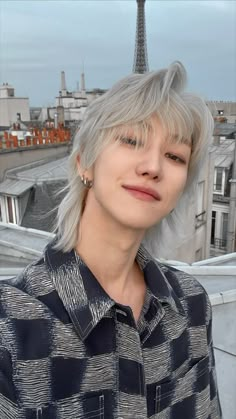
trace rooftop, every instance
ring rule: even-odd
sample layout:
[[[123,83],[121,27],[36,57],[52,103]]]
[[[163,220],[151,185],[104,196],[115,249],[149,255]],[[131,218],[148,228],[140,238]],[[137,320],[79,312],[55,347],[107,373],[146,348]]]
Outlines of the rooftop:
[[[64,157],[57,160],[52,160],[46,163],[42,162],[38,162],[35,164],[30,164],[27,169],[27,166],[17,168],[7,172],[7,177],[13,177],[22,181],[30,181],[35,183],[33,184],[41,183],[46,181],[67,180],[68,157]]]
[[[215,153],[215,167],[220,167],[229,168],[233,162],[234,154],[234,150],[236,142],[235,140],[229,139],[223,139],[225,140],[221,140],[219,145],[212,145],[210,148],[211,151]]]
[[[32,187],[34,186],[34,182],[26,181],[26,180],[6,179],[6,180],[0,183],[0,194],[4,194],[14,196],[19,196],[23,194]]]
[[[214,136],[230,136],[236,133],[236,123],[229,123],[225,122],[227,123],[215,123],[214,134]]]

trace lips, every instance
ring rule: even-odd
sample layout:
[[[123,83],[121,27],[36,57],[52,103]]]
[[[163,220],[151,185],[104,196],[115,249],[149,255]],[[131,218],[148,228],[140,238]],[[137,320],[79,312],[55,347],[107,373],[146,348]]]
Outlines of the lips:
[[[124,188],[130,191],[139,192],[151,197],[158,201],[162,200],[161,199],[161,196],[153,189],[148,187],[133,185],[123,185],[123,189]]]

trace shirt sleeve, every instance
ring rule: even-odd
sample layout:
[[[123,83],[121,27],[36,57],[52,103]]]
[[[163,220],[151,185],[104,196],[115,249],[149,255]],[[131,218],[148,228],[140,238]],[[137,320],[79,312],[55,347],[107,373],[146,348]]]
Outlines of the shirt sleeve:
[[[0,346],[0,419],[18,419],[20,412],[17,401],[16,396],[16,392],[14,387],[12,370],[12,366],[11,357],[8,351],[4,347]]]
[[[216,373],[215,360],[213,344],[212,333],[212,308],[208,297],[210,315],[209,316],[209,322],[207,326],[207,333],[208,347],[210,363],[210,389],[211,409],[209,419],[222,419],[222,413],[218,390]]]

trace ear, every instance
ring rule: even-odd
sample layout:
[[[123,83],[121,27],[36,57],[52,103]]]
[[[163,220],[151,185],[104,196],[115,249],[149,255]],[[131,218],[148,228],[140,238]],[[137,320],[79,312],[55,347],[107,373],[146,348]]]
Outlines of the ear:
[[[91,180],[93,179],[93,167],[92,167],[88,169],[84,169],[86,168],[82,167],[81,162],[81,158],[79,154],[78,154],[76,159],[77,161],[77,166],[78,172],[80,177],[84,176]]]
[[[78,172],[80,177],[83,175],[84,171],[81,166],[81,159],[79,153],[76,158],[77,162],[77,166]]]

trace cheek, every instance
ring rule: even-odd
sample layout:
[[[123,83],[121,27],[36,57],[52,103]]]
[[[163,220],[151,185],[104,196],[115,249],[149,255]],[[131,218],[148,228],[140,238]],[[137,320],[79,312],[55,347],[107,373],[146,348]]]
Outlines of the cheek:
[[[178,175],[180,176],[173,176],[171,181],[169,181],[169,187],[167,188],[167,192],[169,196],[169,200],[173,200],[177,201],[179,199],[183,192],[187,181],[187,171],[185,172]]]

